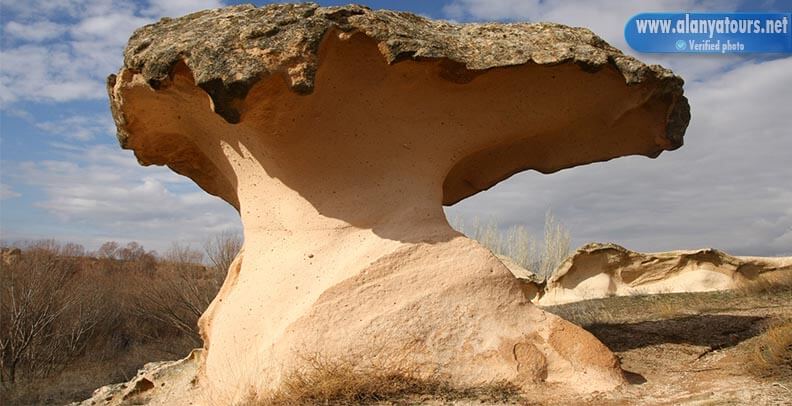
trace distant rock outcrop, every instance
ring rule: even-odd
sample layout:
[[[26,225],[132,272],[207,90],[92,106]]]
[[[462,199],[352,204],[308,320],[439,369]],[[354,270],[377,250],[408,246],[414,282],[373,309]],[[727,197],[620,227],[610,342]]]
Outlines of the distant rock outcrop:
[[[644,253],[635,252],[615,244],[590,243],[580,248],[566,259],[543,284],[533,283],[538,293],[531,301],[540,305],[552,305],[590,299],[625,295],[709,291],[733,289],[759,282],[772,283],[774,279],[792,274],[792,257],[748,257],[732,256],[714,249]],[[516,275],[525,273],[519,270]]]
[[[516,173],[531,169],[545,173],[629,155],[655,156],[680,147],[690,117],[682,79],[658,65],[646,65],[611,46],[587,29],[553,24],[458,24],[431,20],[412,14],[354,6],[332,7],[275,4],[259,8],[248,5],[199,12],[145,26],[134,33],[124,53],[124,67],[107,80],[111,106],[122,147],[133,150],[141,165],[165,165],[239,209],[246,241],[218,295],[200,320],[205,349],[195,383],[220,397],[217,404],[232,404],[249,392],[264,393],[277,387],[286,374],[303,366],[305,354],[319,353],[330,359],[360,355],[421,376],[441,375],[460,385],[504,381],[523,386],[552,381],[582,392],[610,389],[625,382],[616,357],[588,332],[529,303],[530,292],[491,252],[450,228],[442,208],[489,188]]]

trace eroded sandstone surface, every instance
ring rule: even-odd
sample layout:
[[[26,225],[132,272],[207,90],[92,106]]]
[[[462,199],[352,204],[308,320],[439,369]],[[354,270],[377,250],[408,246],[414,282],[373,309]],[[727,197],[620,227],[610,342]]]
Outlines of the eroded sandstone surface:
[[[686,250],[651,253],[639,253],[611,243],[591,243],[580,248],[562,262],[544,284],[535,284],[537,293],[533,302],[542,305],[553,305],[603,297],[645,294],[696,292],[737,289],[759,283],[770,284],[792,276],[792,257],[759,257],[733,256],[715,249]]]
[[[545,173],[627,155],[655,156],[679,147],[690,116],[680,78],[662,67],[645,65],[615,49],[587,29],[551,24],[453,24],[399,12],[375,11],[357,6],[278,5],[236,6],[167,19],[137,30],[129,41],[122,70],[107,80],[111,106],[122,147],[133,150],[141,165],[166,165],[238,209],[243,223],[245,243],[218,295],[200,321],[205,348],[183,385],[153,385],[146,401],[165,404],[168,398],[210,399],[226,404],[272,390],[311,353],[328,358],[355,356],[419,375],[442,376],[461,385],[504,380],[526,388],[547,383],[565,384],[582,393],[613,388],[624,382],[616,357],[589,333],[531,304],[532,293],[491,252],[450,228],[441,208],[488,188],[518,172],[531,169]]]

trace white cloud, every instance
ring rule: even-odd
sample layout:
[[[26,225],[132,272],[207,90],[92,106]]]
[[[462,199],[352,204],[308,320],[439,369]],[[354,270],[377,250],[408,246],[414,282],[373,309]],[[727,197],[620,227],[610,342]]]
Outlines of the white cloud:
[[[17,108],[9,108],[4,111],[7,115],[14,117],[30,122],[34,120],[34,118],[32,114],[26,110]]]
[[[108,74],[113,73],[122,65],[123,49],[129,37],[135,29],[166,15],[176,15],[209,7],[219,7],[223,4],[216,0],[186,1],[165,1],[159,0],[141,4],[117,0],[57,1],[37,1],[27,2],[2,1],[5,24],[2,31],[8,35],[8,41],[0,51],[0,108],[9,109],[15,103],[22,101],[47,102],[61,102],[79,100],[100,100],[106,98],[104,82]]]
[[[7,96],[10,100],[61,101],[96,98],[105,92],[102,82],[90,72],[96,70],[97,61],[85,55],[81,55],[71,50],[69,46],[61,44],[51,45],[37,45],[24,45],[14,48],[0,51],[0,57],[9,62],[2,65],[2,74],[0,74],[0,83],[8,92]]]
[[[75,51],[68,44],[27,44],[13,48],[0,51],[0,58],[8,62],[3,63],[0,75],[0,89],[5,90],[0,96],[4,106],[19,100],[40,101],[62,101],[92,99],[106,97],[103,82],[94,72],[99,72],[102,61]]]
[[[151,0],[149,8],[145,10],[145,14],[150,15],[160,16],[177,17],[205,9],[218,8],[223,6],[222,2],[215,0]]]
[[[67,238],[93,247],[100,240],[142,241],[149,248],[164,249],[173,241],[200,244],[206,236],[225,230],[240,228],[239,217],[230,205],[200,190],[189,179],[182,177],[163,167],[140,167],[129,151],[123,151],[114,146],[98,145],[89,147],[71,147],[62,151],[63,160],[29,161],[16,164],[11,176],[16,180],[41,189],[46,198],[34,204],[60,220],[65,228],[74,227],[80,231]],[[6,238],[36,238],[20,230],[6,231]]]
[[[111,13],[87,17],[83,19],[73,26],[70,30],[72,38],[78,42],[83,41],[88,42],[88,44],[102,48],[109,46],[121,46],[116,51],[123,51],[123,47],[131,34],[135,29],[150,22],[152,19],[136,16],[130,13],[116,12]],[[85,48],[79,50],[85,52]]]
[[[14,0],[0,0],[0,6],[6,14],[14,19],[30,19],[37,18],[64,19],[68,18],[77,19],[89,16],[103,15],[115,12],[131,13],[141,7],[141,2],[117,0],[28,0],[24,1]]]
[[[20,23],[16,21],[11,21],[7,23],[3,29],[5,34],[17,39],[34,42],[40,42],[45,40],[52,39],[64,33],[67,29],[64,25],[44,20],[46,21],[38,21],[27,23]]]
[[[62,14],[70,16],[74,16],[79,13],[81,0],[30,0],[26,1],[10,0],[0,0],[0,6],[7,15],[12,15],[24,18],[29,18],[39,16],[53,16],[57,14]]]
[[[13,198],[21,196],[21,194],[11,189],[11,187],[4,183],[0,183],[0,200],[4,200],[6,199]]]
[[[91,140],[100,135],[114,134],[115,130],[115,126],[109,114],[109,113],[98,115],[73,115],[53,121],[47,121],[34,123],[36,127],[50,133],[63,136],[68,139],[72,139],[80,141],[86,141]]]
[[[4,91],[1,101],[5,105],[20,100],[58,102],[76,100],[88,100],[105,98],[104,77],[120,66],[121,56],[120,45],[112,46],[98,39],[92,42],[87,40],[42,44],[24,45],[0,51],[0,58],[8,62],[2,64],[0,75],[0,86]]]

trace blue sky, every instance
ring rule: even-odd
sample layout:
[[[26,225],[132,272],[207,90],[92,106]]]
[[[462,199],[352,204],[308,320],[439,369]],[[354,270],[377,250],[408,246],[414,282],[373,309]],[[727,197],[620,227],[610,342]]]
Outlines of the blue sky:
[[[2,27],[0,43],[0,238],[6,241],[46,238],[80,242],[92,250],[105,240],[138,241],[148,248],[164,250],[173,240],[196,245],[209,234],[240,227],[235,210],[164,167],[139,167],[131,153],[117,147],[104,89],[104,77],[120,69],[124,44],[134,28],[165,16],[178,16],[194,10],[238,3],[218,0],[128,2],[112,0],[60,0],[23,2],[0,0]],[[694,116],[683,148],[652,160],[633,156],[547,175],[526,172],[446,210],[453,217],[494,219],[503,226],[520,223],[539,233],[547,209],[571,229],[575,245],[591,241],[612,241],[637,250],[654,251],[711,246],[744,255],[792,255],[792,143],[789,108],[792,91],[792,57],[784,55],[719,56],[664,55],[637,55],[640,59],[668,66],[684,77]],[[590,28],[615,46],[631,53],[622,36],[625,21],[633,14],[646,11],[714,10],[723,11],[792,11],[792,2],[698,2],[678,0],[647,2],[601,1],[566,2],[501,0],[452,0],[442,1],[359,1],[371,7],[405,10],[431,17],[462,21],[551,21]],[[321,5],[346,4],[333,1]]]

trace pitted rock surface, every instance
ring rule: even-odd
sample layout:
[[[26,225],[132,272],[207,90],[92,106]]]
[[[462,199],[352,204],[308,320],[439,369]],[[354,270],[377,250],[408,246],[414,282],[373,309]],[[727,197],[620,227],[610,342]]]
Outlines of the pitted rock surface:
[[[690,117],[688,102],[682,95],[683,80],[659,65],[646,65],[611,46],[590,30],[551,23],[515,23],[461,24],[432,20],[411,13],[372,9],[362,6],[322,7],[312,3],[298,4],[274,4],[258,8],[252,5],[242,5],[198,12],[176,19],[165,18],[135,31],[124,53],[124,67],[141,72],[153,87],[167,78],[173,66],[183,60],[193,73],[197,84],[212,96],[216,112],[233,124],[240,116],[233,106],[232,100],[244,98],[252,85],[267,75],[284,74],[294,92],[312,93],[318,62],[317,53],[322,40],[329,31],[361,32],[378,41],[380,51],[389,64],[412,58],[446,59],[461,71],[474,71],[527,64],[553,65],[572,61],[588,71],[596,71],[610,64],[622,73],[628,85],[659,80],[659,89],[677,101],[669,115],[666,137],[679,147]],[[123,144],[124,131],[118,131]],[[108,82],[113,83],[116,79],[112,74]]]

